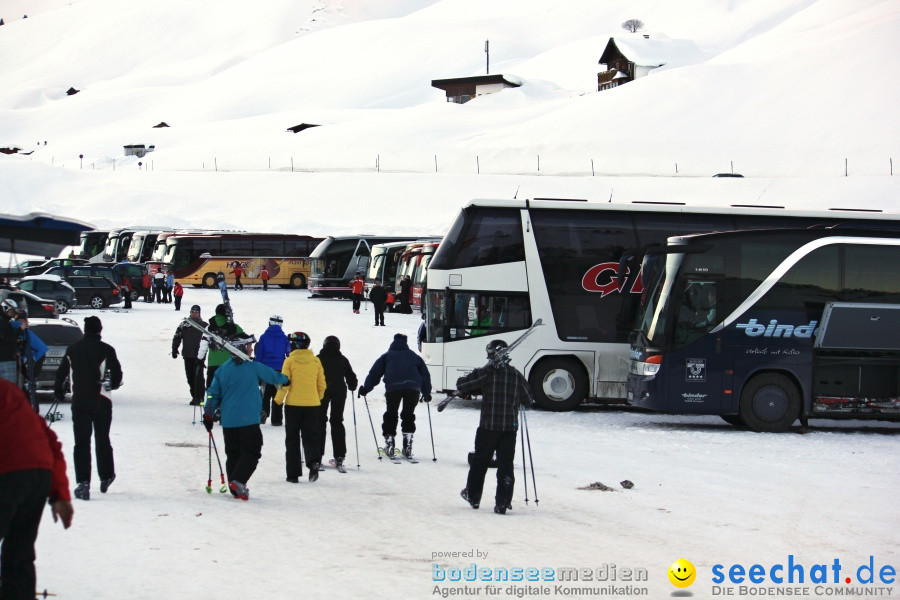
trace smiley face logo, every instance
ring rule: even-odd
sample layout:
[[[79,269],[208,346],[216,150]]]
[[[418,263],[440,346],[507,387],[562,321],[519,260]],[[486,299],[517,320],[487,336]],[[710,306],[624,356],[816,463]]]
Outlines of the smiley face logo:
[[[680,588],[685,588],[690,586],[694,581],[696,577],[696,570],[693,564],[684,558],[680,558],[672,564],[668,570],[668,578],[673,585]]]

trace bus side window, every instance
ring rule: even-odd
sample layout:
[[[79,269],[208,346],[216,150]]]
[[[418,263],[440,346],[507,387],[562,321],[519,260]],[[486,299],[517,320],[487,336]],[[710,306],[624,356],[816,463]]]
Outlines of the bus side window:
[[[680,345],[686,344],[710,330],[714,322],[716,310],[716,286],[711,283],[689,282],[684,292],[676,325],[675,340]]]

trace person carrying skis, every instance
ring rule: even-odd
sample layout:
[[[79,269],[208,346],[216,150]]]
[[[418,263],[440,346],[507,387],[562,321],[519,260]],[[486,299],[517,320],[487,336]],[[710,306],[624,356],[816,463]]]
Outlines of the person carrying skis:
[[[281,371],[285,360],[292,350],[286,334],[282,331],[283,318],[279,315],[272,315],[269,320],[269,326],[257,342],[254,359],[277,371]],[[262,421],[264,425],[271,413],[271,426],[281,426],[283,422],[283,414],[282,407],[274,402],[276,391],[275,386],[266,383],[263,395],[263,416]]]
[[[205,389],[204,382],[204,361],[206,353],[207,344],[203,343],[203,332],[187,324],[182,321],[177,328],[172,340],[172,347],[171,354],[173,359],[178,358],[180,347],[191,398],[190,405],[200,405],[203,401]],[[201,319],[201,309],[199,305],[192,305],[190,312],[190,320],[205,328],[209,326],[206,322]]]
[[[423,359],[408,347],[406,335],[398,333],[394,337],[388,351],[379,357],[372,366],[363,385],[357,390],[361,396],[366,396],[384,377],[386,410],[383,416],[382,431],[385,440],[384,453],[392,459],[395,454],[395,441],[398,419],[398,411],[403,403],[400,417],[403,440],[402,453],[405,458],[412,458],[413,435],[416,430],[414,410],[421,396],[426,403],[431,401],[431,386],[430,375]]]
[[[351,293],[353,314],[360,314],[360,307],[363,297],[365,283],[362,277],[361,273],[357,272],[353,280],[351,280],[349,284]]]
[[[508,345],[504,340],[492,340],[486,347],[487,356],[490,362],[457,380],[456,387],[460,394],[471,394],[480,391],[483,396],[479,426],[476,431],[474,453],[470,458],[466,487],[459,494],[475,509],[479,508],[486,473],[495,451],[497,456],[497,482],[494,512],[503,515],[510,508],[515,480],[513,466],[516,444],[519,406],[534,404],[528,384],[521,372],[509,364]]]
[[[203,419],[204,425],[208,431],[212,431],[215,411],[219,408],[225,444],[226,470],[230,491],[234,497],[245,501],[249,499],[248,481],[255,471],[261,456],[263,441],[260,425],[262,410],[262,399],[259,389],[259,381],[274,385],[285,385],[288,381],[287,377],[261,363],[251,360],[247,362],[233,355],[217,369],[206,398]],[[242,333],[231,338],[230,342],[252,358],[254,338]]]
[[[384,318],[385,306],[387,302],[387,293],[384,287],[379,280],[375,280],[369,294],[369,298],[373,306],[376,326],[384,326]]]
[[[229,322],[225,304],[216,305],[215,314],[211,319],[207,328],[212,333],[224,338],[228,339],[238,334],[244,333],[243,329],[235,323]],[[207,390],[211,385],[216,369],[229,359],[231,355],[228,351],[211,344],[207,358],[207,371],[206,384]]]
[[[84,337],[68,347],[56,373],[54,391],[57,402],[63,402],[65,383],[71,368],[72,380],[72,394],[71,409],[74,438],[74,463],[77,486],[74,491],[75,498],[89,501],[91,473],[91,438],[93,432],[101,494],[105,493],[116,477],[113,452],[109,436],[112,417],[112,403],[109,397],[103,394],[119,388],[122,382],[122,370],[114,347],[101,341],[102,322],[97,316],[89,316],[84,319]],[[107,372],[109,379],[106,383]]]
[[[288,335],[292,351],[283,364],[282,373],[289,378],[289,383],[282,387],[275,396],[275,402],[280,405],[285,403],[285,438],[286,482],[297,483],[302,471],[300,448],[302,442],[309,474],[309,482],[317,481],[321,458],[318,437],[321,415],[321,403],[326,387],[325,375],[321,362],[309,349],[311,338],[305,332],[294,332]]]
[[[65,463],[60,442],[42,417],[34,411],[24,394],[12,383],[0,380],[0,485],[0,563],[0,597],[13,599],[24,598],[35,599],[35,544],[45,504],[49,502],[54,523],[59,519],[66,530],[71,526],[74,511],[71,501]]]
[[[319,438],[320,456],[324,456],[327,424],[331,422],[331,436],[333,456],[331,463],[339,472],[346,472],[343,465],[346,454],[346,440],[343,416],[348,389],[355,392],[358,383],[357,378],[348,360],[340,351],[340,340],[334,335],[325,337],[322,349],[317,356],[323,367],[326,384],[322,405],[321,424],[319,431]],[[329,406],[331,411],[329,416]]]

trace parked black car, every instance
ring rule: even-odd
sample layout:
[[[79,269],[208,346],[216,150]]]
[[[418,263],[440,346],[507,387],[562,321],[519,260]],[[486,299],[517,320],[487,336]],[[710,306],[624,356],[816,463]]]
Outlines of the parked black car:
[[[75,290],[69,283],[57,276],[53,275],[37,275],[23,278],[18,282],[17,287],[22,290],[30,292],[42,298],[55,301],[58,314],[65,314],[69,309],[76,304],[76,295]]]
[[[76,303],[79,305],[87,305],[93,308],[98,309],[123,302],[118,286],[109,279],[105,277],[79,276],[72,276],[67,278],[67,282],[75,289],[76,295]]]
[[[57,319],[29,319],[29,330],[35,334],[48,346],[48,350],[44,357],[35,364],[35,389],[38,392],[46,391],[53,392],[56,371],[69,345],[80,340],[83,336],[83,332],[76,322],[67,318]],[[68,378],[65,385],[65,391],[70,392],[72,387]]]
[[[46,275],[56,275],[68,281],[71,277],[76,276],[104,277],[116,284],[119,284],[118,274],[109,264],[84,263],[86,264],[63,266],[56,266],[42,273]]]
[[[4,288],[0,290],[0,300],[8,298],[14,300],[21,309],[26,311],[28,318],[49,318],[53,319],[57,318],[57,311],[55,301],[41,298],[30,292],[22,290],[13,290]]]

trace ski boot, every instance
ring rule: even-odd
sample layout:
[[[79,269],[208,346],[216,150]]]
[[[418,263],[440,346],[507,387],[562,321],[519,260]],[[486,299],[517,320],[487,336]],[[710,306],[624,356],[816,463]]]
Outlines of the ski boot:
[[[412,459],[412,453],[413,433],[403,433],[403,440],[402,455],[408,459]]]
[[[240,499],[246,501],[249,499],[249,490],[246,485],[236,480],[232,480],[229,484],[229,488],[232,494],[236,499]]]
[[[384,449],[385,455],[389,458],[394,458],[395,452],[395,440],[393,435],[384,435],[385,442]]]
[[[309,466],[309,474],[308,476],[309,482],[316,482],[319,476],[319,472],[321,465],[317,463]]]

